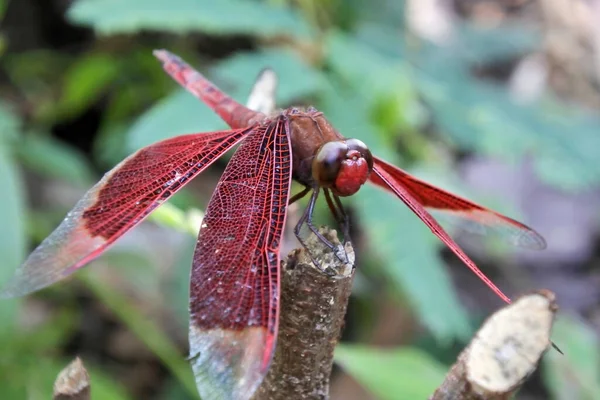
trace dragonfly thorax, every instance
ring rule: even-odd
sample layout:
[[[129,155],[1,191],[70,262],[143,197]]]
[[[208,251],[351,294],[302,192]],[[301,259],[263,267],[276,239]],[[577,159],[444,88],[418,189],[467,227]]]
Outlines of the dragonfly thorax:
[[[348,196],[356,193],[359,189],[368,179],[373,167],[373,158],[367,146],[361,141],[357,139],[346,139],[329,123],[322,113],[310,106],[305,112],[295,108],[287,109],[282,113],[282,117],[288,119],[292,150],[293,162],[293,178],[307,187],[321,187],[329,189],[338,196]]]

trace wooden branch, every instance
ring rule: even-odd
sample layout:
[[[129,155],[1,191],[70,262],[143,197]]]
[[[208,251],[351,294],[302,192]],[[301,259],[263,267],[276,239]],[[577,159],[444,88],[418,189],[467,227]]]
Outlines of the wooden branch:
[[[53,400],[89,400],[91,391],[90,378],[80,358],[78,357],[60,372],[54,384]]]
[[[522,297],[492,315],[479,330],[467,348],[461,353],[442,384],[429,400],[498,400],[510,398],[536,369],[541,357],[551,344],[550,333],[556,310],[555,296],[551,291],[543,290]]]
[[[329,399],[329,381],[333,364],[333,352],[341,333],[354,274],[354,270],[336,258],[330,250],[312,234],[306,241],[315,259],[325,268],[331,268],[338,273],[333,277],[328,276],[314,267],[304,248],[291,251],[283,264],[280,302],[281,306],[278,339],[274,359],[264,383],[260,386],[253,400]],[[322,227],[320,232],[334,244],[339,244],[335,231]],[[354,257],[353,249],[349,246],[345,249],[350,258]]]

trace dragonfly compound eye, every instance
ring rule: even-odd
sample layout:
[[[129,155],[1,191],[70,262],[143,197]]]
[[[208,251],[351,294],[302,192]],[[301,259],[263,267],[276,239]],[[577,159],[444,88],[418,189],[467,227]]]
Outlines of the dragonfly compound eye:
[[[332,141],[324,144],[320,147],[315,156],[312,163],[312,171],[313,177],[318,184],[323,187],[328,188],[334,185],[342,164],[346,157],[348,150],[347,145],[341,141]]]
[[[372,170],[373,166],[373,158],[371,153],[369,149],[365,143],[357,139],[349,139],[345,141],[349,150],[355,150],[359,152],[361,157],[365,159],[368,166],[369,174]]]
[[[373,162],[372,155],[364,143],[356,139],[350,139],[342,141],[334,141],[326,143],[319,149],[313,161],[313,177],[320,186],[331,189],[336,194],[340,196],[348,196],[356,193],[359,189],[367,180],[372,169]]]

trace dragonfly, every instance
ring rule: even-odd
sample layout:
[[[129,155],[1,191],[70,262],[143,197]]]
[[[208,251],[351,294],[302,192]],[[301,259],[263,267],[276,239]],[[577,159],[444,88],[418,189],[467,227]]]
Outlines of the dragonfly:
[[[265,113],[251,109],[235,101],[179,57],[165,50],[155,50],[154,54],[171,77],[219,115],[230,129],[215,132],[187,134],[167,139],[140,149],[117,165],[84,195],[55,230],[33,251],[0,293],[4,297],[20,296],[36,291],[68,276],[99,256],[121,237],[233,147],[237,147],[213,193],[200,228],[191,268],[189,309],[190,313],[189,341],[190,359],[198,390],[203,399],[249,399],[263,380],[273,357],[277,338],[280,303],[280,249],[289,205],[310,194],[308,204],[293,231],[303,244],[302,229],[321,235],[313,225],[313,210],[321,192],[339,225],[345,242],[349,242],[349,221],[340,198],[353,195],[368,182],[394,195],[410,208],[451,251],[506,303],[511,301],[475,264],[431,214],[435,212],[466,223],[480,233],[491,232],[513,244],[532,249],[543,249],[546,245],[543,237],[522,223],[429,184],[372,154],[363,141],[343,137],[318,109],[296,107]],[[344,258],[344,250],[319,237],[340,258]],[[292,180],[305,188],[292,196]],[[332,274],[315,260],[315,267]]]

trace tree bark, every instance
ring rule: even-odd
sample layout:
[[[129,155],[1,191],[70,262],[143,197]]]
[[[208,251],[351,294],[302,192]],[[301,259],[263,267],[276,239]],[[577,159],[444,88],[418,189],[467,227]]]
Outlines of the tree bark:
[[[91,392],[90,379],[88,373],[79,357],[78,357],[73,361],[59,373],[54,385],[53,400],[89,400]]]
[[[266,378],[253,400],[276,400],[329,399],[329,381],[332,370],[334,349],[340,336],[353,281],[354,269],[336,258],[331,250],[323,245],[313,234],[308,239],[307,243],[316,261],[324,268],[332,268],[338,274],[333,277],[326,275],[315,267],[304,249],[293,250],[283,263],[281,289],[281,304],[278,339],[274,358]],[[339,244],[335,231],[321,227],[320,232],[334,244]],[[355,256],[352,249],[349,245],[345,250],[351,259]]]
[[[445,380],[430,398],[430,400],[498,400],[510,398],[536,369],[541,357],[552,344],[550,340],[550,333],[556,310],[555,296],[551,291],[543,290],[524,296],[490,316],[473,338],[470,344],[459,356],[447,375]]]

